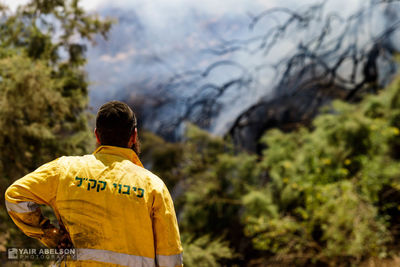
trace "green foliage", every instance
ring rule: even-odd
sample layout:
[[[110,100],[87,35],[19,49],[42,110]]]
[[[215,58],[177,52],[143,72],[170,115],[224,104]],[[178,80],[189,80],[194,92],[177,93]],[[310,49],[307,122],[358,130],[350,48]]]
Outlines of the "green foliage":
[[[139,133],[141,141],[141,151],[140,157],[146,168],[151,170],[156,174],[163,178],[168,188],[174,187],[178,181],[182,179],[182,173],[179,167],[181,164],[182,158],[183,148],[181,144],[173,144],[165,142],[163,139],[147,131],[144,131]]]
[[[223,241],[219,238],[215,239],[210,238],[210,236],[206,235],[196,239],[194,239],[192,235],[184,234],[181,238],[184,248],[184,266],[193,267],[216,267],[221,265],[217,262],[222,259],[229,259],[234,256],[231,249],[228,246],[228,242]]]
[[[186,266],[245,265],[256,257],[265,257],[266,264],[276,261],[287,266],[344,266],[357,265],[368,257],[388,257],[398,253],[400,212],[400,79],[377,95],[368,96],[357,105],[336,101],[316,118],[311,129],[302,128],[288,134],[275,129],[268,131],[260,140],[266,147],[261,155],[251,155],[236,150],[229,141],[213,136],[189,124],[184,142],[177,144],[171,144],[150,133],[142,133],[142,159],[145,165],[165,180],[174,197],[181,230]],[[111,22],[101,20],[95,15],[85,14],[76,1],[55,1],[33,0],[10,15],[2,5],[0,11],[6,15],[0,22],[0,128],[0,180],[1,192],[16,178],[57,156],[86,153],[91,146],[87,124],[87,81],[82,68],[85,62],[85,41],[93,41],[95,32],[105,36]],[[27,240],[17,229],[0,224],[1,233],[7,228],[8,239],[13,245],[26,244]],[[3,208],[0,212],[1,221],[6,220],[7,216]]]
[[[37,167],[44,162],[64,154],[83,154],[91,147],[89,130],[87,124],[88,115],[85,111],[87,107],[87,88],[88,84],[82,67],[85,62],[84,52],[85,48],[85,40],[93,41],[95,33],[106,34],[111,25],[109,20],[101,20],[95,15],[87,15],[79,5],[77,0],[65,1],[51,1],[33,0],[21,7],[14,13],[10,13],[3,7],[2,19],[0,23],[0,125],[3,129],[0,135],[0,139],[2,146],[0,157],[0,171],[2,179],[2,193],[6,184]]]
[[[258,183],[258,169],[253,168],[257,160],[256,156],[243,153],[235,154],[233,146],[221,138],[212,136],[192,125],[187,125],[186,137],[185,142],[178,144],[169,144],[149,133],[143,133],[142,143],[143,153],[141,158],[145,166],[153,167],[155,173],[165,180],[167,184],[175,184],[175,188],[172,192],[179,220],[184,250],[184,260],[186,266],[219,266],[221,261],[228,261],[237,258],[233,248],[244,235],[242,230],[240,214],[241,204],[240,196],[245,194],[248,190],[248,185]],[[156,161],[161,166],[156,166]],[[232,231],[235,227],[237,231]]]
[[[215,137],[211,137],[205,132],[193,126],[189,125],[187,131],[184,156],[182,168],[186,178],[184,182],[185,193],[182,200],[183,205],[181,219],[181,228],[185,231],[196,234],[196,236],[211,233],[218,235],[233,226],[239,224],[240,219],[239,214],[241,202],[237,197],[247,192],[247,184],[252,184],[258,178],[257,169],[252,168],[256,160],[255,156],[244,154],[235,154],[232,146],[224,142],[221,138]]]
[[[85,154],[94,148],[94,139],[88,127],[87,105],[88,101],[88,82],[83,67],[85,63],[85,42],[93,41],[96,33],[105,36],[111,25],[111,21],[101,19],[96,15],[86,14],[78,4],[78,0],[55,1],[31,0],[25,5],[18,8],[16,12],[10,12],[4,4],[0,6],[0,126],[2,130],[0,134],[0,193],[4,196],[5,188],[15,180],[46,162],[63,155]],[[10,220],[1,220],[1,229],[5,228],[4,221],[8,224],[8,240],[10,245],[27,244],[26,239]],[[1,208],[5,209],[2,201]]]
[[[380,95],[368,96],[359,104],[352,104],[336,101],[332,104],[332,109],[327,113],[319,115],[314,121],[313,130],[302,129],[288,134],[275,130],[268,131],[261,140],[268,148],[264,150],[261,164],[269,173],[271,180],[265,187],[263,196],[258,197],[252,192],[244,197],[246,234],[251,237],[256,248],[273,252],[278,257],[295,259],[300,264],[323,262],[334,266],[346,263],[358,263],[367,257],[374,256],[383,257],[393,252],[388,249],[398,236],[396,229],[398,221],[397,199],[385,197],[388,193],[392,196],[399,194],[398,188],[400,169],[398,153],[396,147],[400,135],[398,117],[399,111],[398,98],[400,90],[398,79]],[[264,208],[254,209],[260,203],[264,203]],[[273,211],[278,210],[278,216]]]
[[[390,257],[397,253],[398,225],[400,221],[400,129],[400,80],[395,80],[392,85],[377,95],[368,96],[357,105],[336,101],[314,120],[312,129],[302,128],[287,134],[275,129],[266,132],[261,141],[266,147],[260,156],[239,152],[227,141],[211,135],[189,124],[185,141],[179,144],[167,144],[153,138],[157,161],[172,162],[168,155],[175,155],[179,158],[158,174],[172,177],[175,172],[175,202],[184,243],[185,257],[188,265],[194,265],[198,262],[206,262],[211,266],[222,264],[232,264],[245,265],[255,257],[265,257],[264,261],[267,265],[276,262],[289,266],[356,266],[369,257],[379,258]],[[217,255],[206,245],[209,241],[229,249],[234,257],[224,253]]]
[[[25,51],[27,56],[34,59],[43,59],[53,66],[56,65],[60,68],[60,74],[63,70],[72,70],[78,66],[82,66],[85,62],[84,52],[86,47],[84,41],[87,40],[93,42],[96,34],[100,34],[105,37],[111,26],[112,21],[100,19],[97,14],[87,14],[79,4],[79,0],[58,0],[54,1],[40,0],[30,0],[26,5],[20,6],[16,12],[12,14],[3,8],[3,17],[5,18],[0,25],[0,47],[10,49],[21,49]]]
[[[86,152],[89,138],[87,130],[85,113],[81,113],[78,121],[70,122],[66,119],[74,113],[69,107],[75,99],[62,96],[63,80],[56,79],[51,77],[51,69],[42,62],[29,59],[18,55],[0,59],[0,75],[2,79],[0,86],[0,127],[3,129],[0,134],[0,142],[5,145],[0,152],[2,178],[15,179],[37,167],[42,163],[50,160],[63,153],[81,153]]]

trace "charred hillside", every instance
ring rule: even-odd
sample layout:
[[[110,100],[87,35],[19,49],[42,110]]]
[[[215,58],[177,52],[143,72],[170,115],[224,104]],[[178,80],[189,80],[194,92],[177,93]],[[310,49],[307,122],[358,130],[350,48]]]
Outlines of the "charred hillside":
[[[109,98],[121,99],[129,102],[139,111],[143,126],[170,141],[180,140],[187,121],[218,135],[230,135],[237,145],[251,151],[258,151],[258,139],[265,130],[274,127],[289,131],[301,124],[306,124],[318,113],[319,109],[334,99],[341,99],[354,102],[360,100],[365,92],[376,92],[388,84],[397,70],[395,56],[399,49],[400,2],[396,1],[378,1],[362,2],[343,11],[339,2],[326,0],[297,8],[278,7],[246,14],[246,19],[237,15],[213,17],[194,11],[190,13],[195,19],[186,22],[196,29],[206,31],[205,38],[185,30],[179,33],[182,38],[173,43],[173,47],[167,47],[152,37],[145,21],[136,12],[130,20],[124,20],[127,10],[119,14],[120,27],[115,34],[133,42],[133,47],[124,47],[125,54],[116,52],[119,42],[108,47],[109,54],[100,56],[104,49],[92,54],[114,63],[116,69],[111,71],[117,75],[121,72],[122,79],[116,79],[119,90],[109,94]],[[180,55],[177,60],[171,61],[176,55]],[[125,62],[124,57],[130,58]]]

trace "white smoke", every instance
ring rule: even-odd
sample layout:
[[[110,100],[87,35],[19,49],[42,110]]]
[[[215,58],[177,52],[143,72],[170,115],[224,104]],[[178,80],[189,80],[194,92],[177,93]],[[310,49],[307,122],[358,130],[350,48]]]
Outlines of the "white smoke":
[[[235,118],[243,111],[263,97],[270,96],[279,81],[279,76],[284,70],[279,68],[277,73],[271,66],[258,71],[253,71],[262,65],[273,65],[294,53],[299,43],[306,43],[320,32],[322,21],[311,23],[306,30],[299,30],[294,27],[290,28],[287,32],[271,50],[267,56],[261,50],[257,53],[259,43],[255,42],[248,49],[256,52],[251,52],[240,50],[219,56],[205,51],[211,47],[216,47],[226,41],[251,39],[264,34],[278,23],[282,23],[288,14],[278,13],[261,18],[253,29],[249,28],[251,18],[266,10],[279,7],[287,8],[296,12],[304,10],[310,5],[324,0],[204,0],[200,1],[186,0],[115,0],[111,1],[101,0],[83,0],[79,3],[90,12],[98,12],[103,15],[116,18],[118,23],[114,25],[107,42],[98,38],[98,46],[89,48],[87,70],[89,75],[91,104],[94,108],[111,99],[123,99],[130,96],[149,95],[150,91],[173,75],[195,70],[204,71],[210,64],[219,60],[229,60],[239,63],[243,69],[252,72],[254,83],[247,88],[233,88],[222,95],[218,102],[221,109],[217,116],[213,119],[209,129],[218,134],[223,134]],[[206,83],[220,85],[242,74],[240,69],[235,67],[219,66],[211,71],[205,79],[200,79],[189,87],[182,83],[173,90],[158,92],[179,100],[162,110],[156,119],[162,120],[172,116],[177,116],[186,110],[181,105],[188,98],[198,93],[199,88]],[[368,45],[369,41],[377,37],[382,30],[391,23],[383,16],[384,10],[377,9],[364,16],[365,20],[352,26],[360,45]],[[329,13],[335,13],[342,18],[346,18],[357,11],[367,7],[375,0],[328,0],[323,11],[322,18]],[[330,34],[330,38],[335,39],[343,28],[339,22]],[[27,0],[0,0],[13,8]],[[339,70],[340,75],[348,75],[351,65],[344,64]],[[397,44],[398,34],[395,34],[391,43]],[[346,39],[343,44],[344,50],[350,40]]]

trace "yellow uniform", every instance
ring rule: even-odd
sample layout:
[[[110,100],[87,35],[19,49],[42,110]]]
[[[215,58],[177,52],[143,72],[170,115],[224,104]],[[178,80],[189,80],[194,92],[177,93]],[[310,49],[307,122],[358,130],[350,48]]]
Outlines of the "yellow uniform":
[[[172,200],[168,190],[162,180],[143,167],[134,151],[130,149],[111,146],[101,146],[91,155],[59,158],[40,167],[36,170],[13,183],[6,191],[6,204],[9,214],[18,227],[27,235],[38,239],[47,246],[55,246],[56,241],[42,227],[48,220],[41,215],[39,204],[48,205],[52,207],[58,220],[64,225],[70,236],[76,251],[76,261],[70,262],[68,266],[110,266],[114,264],[118,266],[182,266],[182,250],[176,217]]]

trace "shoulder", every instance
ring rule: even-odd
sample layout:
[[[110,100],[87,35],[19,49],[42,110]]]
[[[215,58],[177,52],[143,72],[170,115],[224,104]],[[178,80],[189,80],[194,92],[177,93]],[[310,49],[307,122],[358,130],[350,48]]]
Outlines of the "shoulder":
[[[166,186],[163,180],[155,174],[148,170],[143,167],[136,165],[132,163],[138,175],[142,177],[147,184],[151,186],[153,190],[157,191],[162,192]]]
[[[78,168],[82,166],[87,164],[94,163],[97,159],[91,154],[87,155],[79,156],[63,156],[58,158],[53,161],[57,166],[59,169],[64,170],[70,170],[70,168],[78,167]]]
[[[64,156],[60,157],[57,159],[59,163],[72,163],[76,162],[81,161],[95,160],[95,156],[94,158],[93,154],[87,154],[89,155],[77,156]]]

